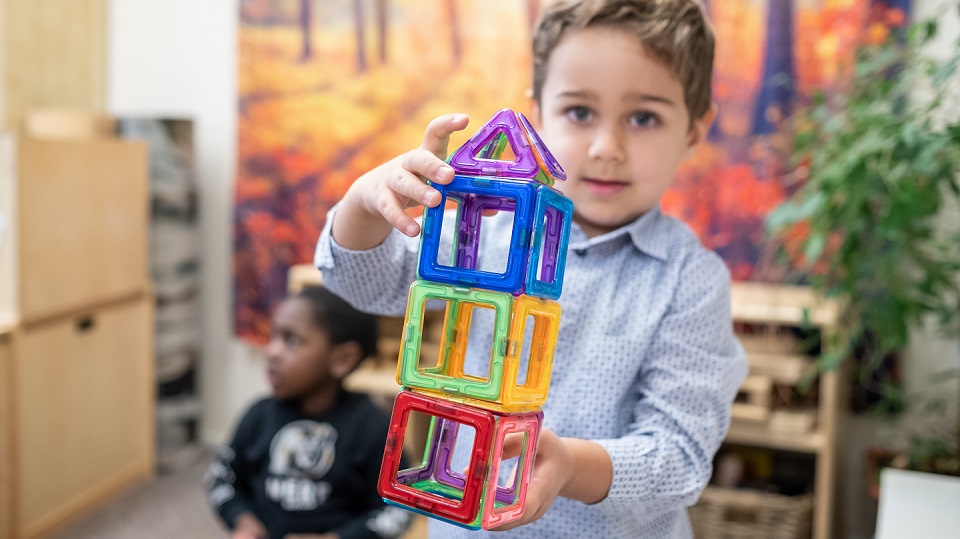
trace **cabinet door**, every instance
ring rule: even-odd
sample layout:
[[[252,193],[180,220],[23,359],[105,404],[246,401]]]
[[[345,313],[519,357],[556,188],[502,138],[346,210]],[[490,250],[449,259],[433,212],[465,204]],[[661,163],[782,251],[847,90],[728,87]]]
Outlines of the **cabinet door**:
[[[10,538],[13,496],[11,491],[12,485],[12,467],[11,458],[12,424],[10,414],[11,407],[10,374],[11,346],[9,335],[0,334],[0,539],[6,539]]]
[[[27,537],[42,534],[62,521],[77,515],[116,491],[152,473],[154,445],[152,333],[152,310],[150,302],[144,297],[95,310],[87,315],[56,319],[24,329],[15,361],[18,390],[17,420],[19,461],[18,492],[21,533]]]
[[[19,204],[18,230],[21,319],[27,321],[73,311],[143,291],[148,280],[148,167],[146,147],[142,143],[107,139],[76,141],[58,141],[22,139],[19,143],[17,188]]]

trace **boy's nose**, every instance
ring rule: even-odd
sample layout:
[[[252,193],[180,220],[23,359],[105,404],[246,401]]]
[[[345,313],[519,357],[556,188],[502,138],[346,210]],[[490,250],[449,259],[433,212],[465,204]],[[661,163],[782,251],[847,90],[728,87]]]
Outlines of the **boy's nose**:
[[[281,347],[281,339],[277,337],[272,337],[268,342],[264,350],[266,355],[267,359],[278,357]]]
[[[592,159],[610,161],[622,161],[624,158],[624,152],[620,135],[615,128],[597,129],[592,138],[590,146],[588,149],[588,157]]]

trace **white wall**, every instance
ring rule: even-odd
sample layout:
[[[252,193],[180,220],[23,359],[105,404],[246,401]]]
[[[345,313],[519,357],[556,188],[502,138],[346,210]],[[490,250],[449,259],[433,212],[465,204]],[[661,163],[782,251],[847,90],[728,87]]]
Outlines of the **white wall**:
[[[201,206],[204,336],[200,391],[203,399],[202,437],[206,442],[219,443],[225,441],[239,413],[253,398],[267,390],[259,359],[233,337],[231,310],[232,250],[232,207],[236,157],[236,54],[238,9],[236,0],[111,0],[108,12],[108,111],[120,115],[192,118],[194,123]]]

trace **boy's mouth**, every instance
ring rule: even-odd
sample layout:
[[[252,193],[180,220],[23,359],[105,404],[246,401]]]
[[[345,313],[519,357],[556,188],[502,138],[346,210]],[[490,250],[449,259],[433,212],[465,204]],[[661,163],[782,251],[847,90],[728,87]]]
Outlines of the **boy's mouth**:
[[[280,383],[281,379],[280,373],[273,369],[268,369],[267,374],[268,383],[273,387],[275,387]]]
[[[623,191],[629,184],[628,182],[608,179],[588,178],[583,178],[583,182],[586,186],[589,192],[595,196],[603,197],[607,197],[616,195]]]

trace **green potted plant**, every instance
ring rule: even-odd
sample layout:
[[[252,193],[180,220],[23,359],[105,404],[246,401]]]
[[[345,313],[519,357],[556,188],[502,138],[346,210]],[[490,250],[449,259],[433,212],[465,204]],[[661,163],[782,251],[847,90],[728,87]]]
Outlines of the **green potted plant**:
[[[768,230],[814,290],[823,297],[841,299],[844,306],[844,327],[816,364],[821,371],[834,368],[852,356],[859,357],[857,379],[881,395],[880,408],[900,411],[907,400],[898,385],[883,382],[884,365],[888,357],[907,346],[911,327],[934,324],[937,329],[952,337],[960,336],[960,224],[943,218],[946,212],[960,212],[960,72],[960,43],[955,44],[945,59],[930,58],[925,48],[937,34],[937,21],[923,21],[900,27],[858,48],[855,63],[843,91],[818,94],[809,106],[797,111],[789,118],[795,133],[792,168],[800,187],[767,217]],[[960,429],[947,424],[934,433],[918,432],[902,463],[905,467],[930,468],[940,462],[960,475]]]

